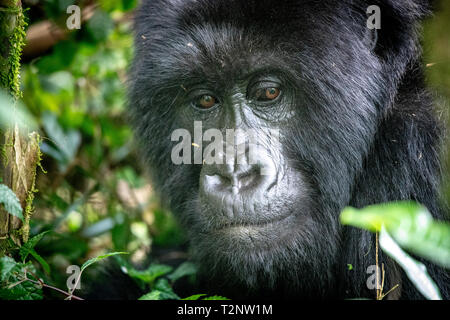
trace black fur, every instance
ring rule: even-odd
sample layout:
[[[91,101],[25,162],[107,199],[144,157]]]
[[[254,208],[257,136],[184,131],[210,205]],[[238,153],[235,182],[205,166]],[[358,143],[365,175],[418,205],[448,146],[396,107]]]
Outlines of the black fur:
[[[441,177],[439,159],[442,131],[433,110],[433,103],[425,87],[419,40],[421,20],[430,13],[430,2],[417,0],[349,0],[297,1],[251,0],[146,0],[136,15],[136,55],[130,75],[130,108],[132,120],[141,149],[152,175],[154,185],[170,209],[179,217],[194,244],[193,257],[202,263],[203,285],[219,293],[236,297],[259,296],[267,297],[334,298],[375,297],[375,291],[367,289],[367,266],[375,264],[374,234],[341,225],[338,221],[339,212],[346,206],[363,207],[371,204],[403,199],[414,199],[426,205],[436,219],[447,219],[437,197]],[[226,84],[255,64],[267,65],[285,71],[295,91],[295,116],[285,128],[284,150],[294,167],[308,174],[314,217],[294,239],[287,240],[268,257],[223,241],[203,241],[196,210],[200,169],[198,165],[178,166],[172,165],[170,136],[173,130],[179,128],[183,115],[179,102],[185,84],[194,79]],[[380,259],[386,266],[385,291],[397,284],[402,286],[389,297],[407,299],[422,298],[394,262],[382,255]],[[374,4],[381,6],[382,26],[378,32],[375,46],[367,41],[366,8]],[[449,298],[449,275],[433,265],[426,264],[445,298]],[[347,264],[353,264],[353,271],[347,270]]]

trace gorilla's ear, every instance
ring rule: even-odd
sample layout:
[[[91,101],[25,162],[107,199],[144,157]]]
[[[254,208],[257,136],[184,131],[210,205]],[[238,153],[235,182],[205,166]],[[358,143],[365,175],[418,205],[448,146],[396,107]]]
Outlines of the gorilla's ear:
[[[423,19],[431,15],[432,9],[432,0],[366,0],[364,9],[367,19],[367,23],[366,42],[368,46],[379,59],[386,73],[391,75],[392,85],[395,87],[397,82],[407,70],[407,66],[417,60],[421,53],[419,40],[420,30],[420,24]],[[380,21],[373,20],[378,12]]]
[[[423,19],[431,15],[432,9],[432,0],[366,0],[361,2],[366,19],[366,24],[365,40],[366,44],[378,58],[384,73],[386,82],[386,88],[394,94],[401,80],[412,64],[418,63],[421,53],[419,38],[420,34],[420,24]],[[378,12],[380,21],[373,20]]]
[[[369,45],[380,58],[385,58],[392,59],[391,54],[397,53],[404,48],[409,48],[414,50],[413,46],[417,37],[418,32],[417,27],[421,20],[431,14],[433,0],[377,0],[371,2],[366,11],[367,17],[367,40]]]

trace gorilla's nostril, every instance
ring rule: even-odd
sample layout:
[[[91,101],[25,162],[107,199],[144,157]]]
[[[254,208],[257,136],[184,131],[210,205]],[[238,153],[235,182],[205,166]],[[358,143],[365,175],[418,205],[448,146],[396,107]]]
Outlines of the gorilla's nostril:
[[[246,189],[256,187],[258,184],[259,178],[258,180],[259,174],[259,172],[255,169],[251,169],[253,170],[238,175],[237,180],[238,180],[238,184],[240,189],[242,188]]]
[[[226,176],[220,175],[218,175],[219,179],[221,184],[225,186],[232,185],[233,185],[232,178]]]
[[[230,192],[235,195],[243,190],[247,190],[253,188],[257,188],[262,179],[259,178],[260,174],[258,168],[254,167],[250,168],[245,168],[248,170],[239,170],[236,172],[221,172],[223,171],[207,174],[205,176],[205,187],[211,191],[209,192]]]
[[[228,178],[224,176],[217,174],[213,174],[215,175],[205,175],[206,181],[207,184],[211,187],[216,187],[222,185],[231,185],[231,180]]]

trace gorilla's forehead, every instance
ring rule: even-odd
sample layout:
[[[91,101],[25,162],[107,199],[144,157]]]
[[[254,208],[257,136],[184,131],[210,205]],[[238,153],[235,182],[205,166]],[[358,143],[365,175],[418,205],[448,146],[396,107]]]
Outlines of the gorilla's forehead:
[[[301,52],[306,50],[305,56],[324,56],[334,38],[329,36],[332,31],[339,32],[331,26],[339,24],[336,5],[326,7],[323,2],[311,1],[271,1],[267,0],[255,1],[213,1],[199,0],[177,1],[164,1],[168,5],[162,9],[160,5],[151,6],[141,14],[148,15],[147,24],[137,28],[144,31],[143,39],[138,35],[138,48],[153,64],[154,68],[153,72],[174,75],[179,79],[185,77],[191,79],[210,79],[215,82],[227,82],[231,79],[243,78],[254,71],[269,66],[275,69],[279,66],[288,65],[284,60],[294,56],[301,57]],[[326,24],[322,23],[324,19],[329,20]]]
[[[198,76],[204,79],[215,79],[215,81],[244,78],[259,69],[263,69],[269,66],[275,67],[280,60],[283,52],[276,47],[266,45],[265,40],[261,38],[258,34],[246,32],[231,25],[205,24],[180,32],[179,36],[173,43],[174,50],[170,51],[171,57],[166,61],[172,64],[176,68],[185,72],[191,76]]]

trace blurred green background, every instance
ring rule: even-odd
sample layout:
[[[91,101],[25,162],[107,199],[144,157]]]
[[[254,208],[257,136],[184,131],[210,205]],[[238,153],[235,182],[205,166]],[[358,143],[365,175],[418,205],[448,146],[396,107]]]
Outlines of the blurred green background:
[[[132,10],[137,4],[137,0],[76,1],[82,9],[82,18],[91,17],[83,23],[81,28],[60,36],[55,26],[48,27],[49,22],[58,26],[62,30],[66,30],[67,7],[75,2],[70,0],[50,1],[23,1],[24,8],[29,7],[28,44],[24,51],[24,62],[21,75],[24,104],[37,119],[42,130],[43,143],[41,149],[44,155],[42,165],[47,173],[39,172],[37,184],[39,191],[35,200],[35,212],[32,222],[32,235],[49,229],[56,231],[48,235],[35,248],[52,268],[51,281],[64,288],[67,276],[66,269],[68,265],[80,265],[89,258],[111,251],[129,251],[131,261],[139,264],[148,256],[153,246],[159,248],[158,259],[169,264],[171,259],[182,259],[184,254],[184,239],[172,216],[161,209],[135,151],[131,131],[124,116],[126,101],[125,93],[127,67],[132,57]],[[49,47],[40,48],[44,42],[56,42]],[[46,36],[57,40],[42,39]]]
[[[111,0],[77,1],[87,15],[92,17],[83,22],[81,29],[70,32],[63,32],[68,15],[65,9],[75,1],[69,0],[23,0],[23,6],[27,9],[29,42],[25,50],[21,77],[24,103],[37,120],[42,132],[43,139],[42,150],[44,154],[42,165],[46,172],[39,171],[34,215],[32,222],[32,234],[37,234],[45,230],[55,230],[39,243],[35,250],[49,263],[52,271],[48,276],[56,286],[65,287],[67,265],[80,265],[89,258],[110,251],[128,251],[132,262],[139,263],[150,254],[163,263],[185,258],[186,240],[170,213],[162,210],[137,156],[131,130],[127,125],[125,116],[127,68],[133,53],[131,24],[133,11],[138,0]],[[436,94],[436,100],[443,116],[448,118],[447,113],[450,97],[450,2],[444,0],[438,5],[439,11],[424,24],[424,57],[429,85]],[[446,193],[450,199],[450,186]]]

